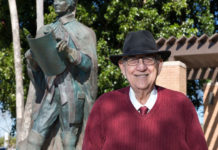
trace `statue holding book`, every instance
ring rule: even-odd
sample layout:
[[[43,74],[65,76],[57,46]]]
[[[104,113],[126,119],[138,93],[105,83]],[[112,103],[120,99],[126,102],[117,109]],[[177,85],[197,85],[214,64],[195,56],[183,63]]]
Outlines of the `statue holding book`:
[[[64,150],[76,150],[79,140],[82,139],[81,132],[83,131],[89,111],[95,99],[97,91],[97,65],[96,42],[95,33],[89,28],[77,21],[72,11],[75,10],[77,0],[54,0],[54,8],[58,16],[56,21],[50,24],[44,26],[40,29],[35,38],[29,36],[27,37],[30,48],[25,54],[28,64],[28,74],[36,90],[36,103],[41,103],[41,107],[37,112],[33,114],[33,120],[32,128],[28,136],[25,146],[21,144],[18,149],[21,150],[38,150],[42,149],[43,144],[50,133],[52,129],[53,124],[57,122],[60,126],[60,135],[63,147]]]

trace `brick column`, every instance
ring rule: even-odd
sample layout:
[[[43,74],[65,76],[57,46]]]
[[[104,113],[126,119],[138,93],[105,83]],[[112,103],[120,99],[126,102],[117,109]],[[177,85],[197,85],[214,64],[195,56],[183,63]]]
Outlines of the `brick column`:
[[[163,63],[162,69],[158,77],[157,78],[156,84],[166,88],[182,92],[182,93],[186,94],[187,86],[186,68],[186,65],[183,63],[179,61],[168,61]]]

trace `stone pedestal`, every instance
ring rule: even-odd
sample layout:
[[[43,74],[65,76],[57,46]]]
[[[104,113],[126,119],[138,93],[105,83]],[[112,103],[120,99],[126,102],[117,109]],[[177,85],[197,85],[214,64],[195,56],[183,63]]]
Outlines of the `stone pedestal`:
[[[163,63],[162,69],[158,77],[157,78],[156,84],[163,87],[174,90],[181,92],[185,94],[186,94],[187,86],[186,68],[186,65],[183,63],[179,61],[168,61]]]

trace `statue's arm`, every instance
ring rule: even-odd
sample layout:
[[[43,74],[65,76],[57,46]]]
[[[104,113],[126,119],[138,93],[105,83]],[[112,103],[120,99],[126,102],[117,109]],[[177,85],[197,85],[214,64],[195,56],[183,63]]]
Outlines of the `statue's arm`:
[[[27,67],[36,72],[40,70],[40,69],[36,61],[33,59],[32,54],[30,49],[26,51],[28,52],[25,53],[25,57],[27,62]]]
[[[40,67],[39,67],[37,63],[33,58],[30,50],[29,50],[25,53],[25,57],[27,62],[27,69],[28,75],[30,79],[33,84],[36,91],[36,101],[38,104],[41,100],[44,94],[44,89],[46,88],[46,84],[44,74]]]
[[[87,72],[91,69],[92,63],[91,58],[87,55],[83,53],[80,51],[73,49],[68,53],[68,58],[70,62],[71,63],[76,65],[81,69],[86,72]]]
[[[92,64],[91,57],[90,57],[82,52],[80,51],[82,50],[77,50],[73,47],[67,46],[72,44],[69,44],[65,41],[63,40],[59,42],[56,47],[57,47],[59,52],[64,51],[66,51],[67,55],[67,57],[70,63],[77,66],[78,67],[85,72],[91,71],[90,70],[92,66]]]

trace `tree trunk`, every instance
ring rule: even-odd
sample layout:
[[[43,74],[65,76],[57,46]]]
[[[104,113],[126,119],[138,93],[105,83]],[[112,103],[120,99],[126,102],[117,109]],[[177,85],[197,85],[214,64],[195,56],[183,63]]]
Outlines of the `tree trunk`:
[[[37,14],[37,30],[38,32],[39,28],[43,26],[44,24],[44,8],[43,3],[44,5],[43,0],[36,0],[36,4]]]
[[[33,120],[32,119],[32,114],[36,112],[39,108],[40,106],[39,104],[35,104],[35,98],[36,100],[35,92],[36,92],[34,87],[31,81],[30,82],[28,92],[27,99],[25,107],[24,112],[23,111],[25,117],[22,120],[22,125],[20,133],[20,138],[19,142],[22,141],[24,141],[27,137],[29,133]],[[44,1],[42,0],[36,0],[37,17],[36,21],[37,25],[37,32],[44,24],[44,11],[43,5]]]
[[[25,103],[24,116],[26,117],[23,117],[22,122],[22,127],[20,133],[20,141],[22,141],[26,139],[29,133],[31,127],[32,121],[33,106],[33,102],[35,98],[35,89],[31,81],[30,82],[28,92],[26,104]],[[35,104],[34,107],[36,108]]]
[[[15,72],[16,84],[16,123],[17,141],[21,140],[20,139],[21,122],[22,120],[24,108],[24,97],[23,86],[23,82],[22,77],[23,79],[22,72],[22,66],[21,51],[20,40],[19,31],[19,27],[17,10],[16,1],[14,0],[8,0],[9,4],[11,21],[13,37],[13,41],[14,59]]]

